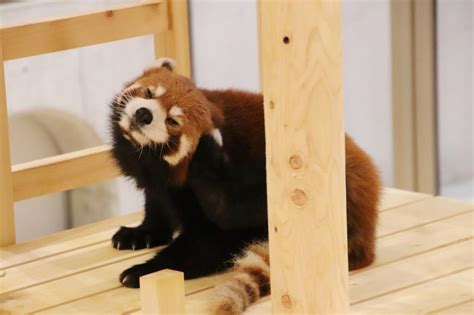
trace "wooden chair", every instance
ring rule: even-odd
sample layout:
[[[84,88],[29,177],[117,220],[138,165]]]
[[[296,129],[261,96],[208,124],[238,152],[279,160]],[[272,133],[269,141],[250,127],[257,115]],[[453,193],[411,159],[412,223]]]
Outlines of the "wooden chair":
[[[259,3],[261,63],[267,137],[267,166],[272,293],[271,300],[263,299],[250,309],[249,313],[288,313],[348,313],[351,304],[351,313],[429,313],[472,312],[473,302],[472,282],[473,264],[473,206],[469,203],[431,195],[386,189],[381,207],[377,261],[368,268],[348,274],[346,241],[341,39],[339,1],[314,0],[303,2],[289,1],[263,1]],[[139,223],[141,212],[100,222],[15,245],[13,202],[45,194],[74,188],[118,176],[119,172],[110,159],[108,146],[102,146],[19,165],[10,166],[6,98],[3,62],[0,62],[0,146],[0,258],[0,313],[153,313],[192,313],[194,303],[205,303],[211,288],[227,275],[220,275],[184,282],[182,272],[165,270],[143,277],[141,291],[122,287],[116,279],[120,271],[153,255],[156,249],[139,251],[116,251],[110,247],[110,238],[118,226]],[[155,34],[155,56],[170,56],[176,59],[179,73],[190,75],[187,5],[185,1],[157,0],[99,12],[4,28],[0,32],[0,57],[2,61],[90,45],[147,34]],[[309,249],[307,244],[319,244]]]

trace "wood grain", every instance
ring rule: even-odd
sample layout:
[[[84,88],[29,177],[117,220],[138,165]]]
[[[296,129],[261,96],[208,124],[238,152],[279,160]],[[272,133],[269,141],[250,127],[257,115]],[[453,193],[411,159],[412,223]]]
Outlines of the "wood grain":
[[[155,0],[129,6],[97,12],[21,25],[1,28],[4,44],[4,59],[9,60],[69,49],[76,48],[144,35],[166,30],[168,24],[166,7],[163,6],[162,0]]]
[[[95,147],[42,159],[13,166],[13,193],[15,201],[22,200],[54,192],[63,191],[114,178],[121,173],[110,155],[110,145],[104,145]]]
[[[342,97],[342,58],[341,51],[340,2],[319,0],[294,2],[293,1],[260,1],[260,10],[263,86],[265,110],[267,183],[273,313],[348,313],[347,281],[348,277],[346,225],[344,135]],[[290,167],[289,158],[297,154],[303,161],[304,167],[295,170]]]
[[[13,244],[15,243],[15,224],[13,202],[12,174],[11,169],[11,163],[9,139],[8,114],[6,99],[4,64],[4,59],[3,51],[5,43],[4,43],[2,34],[0,32],[0,247]]]
[[[184,282],[184,275],[182,272],[166,269],[140,277],[141,310],[143,314],[184,314],[184,299],[185,295]]]
[[[186,0],[165,0],[167,5],[168,17],[168,30],[164,32],[156,32],[154,36],[155,50],[155,58],[166,57],[170,57],[176,60],[176,71],[180,74],[191,78],[191,63],[190,54],[189,33],[188,10],[188,5]]]

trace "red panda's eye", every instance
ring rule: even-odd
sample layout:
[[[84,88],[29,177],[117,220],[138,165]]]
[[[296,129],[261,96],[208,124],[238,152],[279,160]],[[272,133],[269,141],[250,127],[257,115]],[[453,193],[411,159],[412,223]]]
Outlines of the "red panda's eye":
[[[153,98],[153,94],[150,88],[148,88],[146,89],[146,93],[145,93],[147,98],[149,99]]]
[[[179,125],[179,124],[175,119],[171,118],[167,117],[169,118],[166,118],[165,122],[166,124],[174,126]]]

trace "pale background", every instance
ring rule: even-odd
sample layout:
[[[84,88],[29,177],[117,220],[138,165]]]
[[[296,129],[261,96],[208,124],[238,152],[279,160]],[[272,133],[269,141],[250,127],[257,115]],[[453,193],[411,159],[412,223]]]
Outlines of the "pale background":
[[[7,62],[5,66],[9,115],[40,107],[56,107],[76,115],[92,126],[104,141],[108,142],[108,102],[124,83],[153,61],[152,37],[146,36],[123,41]],[[344,90],[346,129],[360,145],[372,155],[382,172],[384,182],[388,187],[393,184],[391,101],[390,17],[388,0],[345,0],[343,4]],[[473,3],[469,0],[438,0],[438,44],[439,126],[441,193],[473,200],[473,120],[472,109]],[[259,91],[256,21],[256,1],[190,0],[190,17],[193,75],[198,85],[210,88],[232,87]],[[80,12],[128,2],[119,0],[59,1],[4,1],[0,6],[0,23],[4,25]],[[32,233],[23,220],[36,224],[27,209],[17,210],[17,226],[22,225],[20,239],[26,239],[37,235],[67,227],[67,214],[59,212],[33,215],[46,217],[40,229]],[[141,197],[129,182],[119,180],[117,215],[134,211],[142,206]]]

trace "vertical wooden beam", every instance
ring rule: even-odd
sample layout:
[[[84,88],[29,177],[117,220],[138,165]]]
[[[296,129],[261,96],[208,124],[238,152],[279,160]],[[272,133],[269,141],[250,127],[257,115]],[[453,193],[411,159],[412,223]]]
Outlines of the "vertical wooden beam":
[[[4,67],[2,35],[0,31],[0,142],[0,223],[0,246],[10,245],[15,243],[15,226],[13,202],[12,175],[11,167],[8,120],[6,97]]]
[[[391,29],[392,51],[392,102],[394,171],[395,187],[414,191],[416,188],[416,157],[415,130],[414,97],[413,99],[414,78],[412,24],[412,5],[411,0],[397,1],[399,0],[391,0]]]
[[[436,194],[438,190],[437,157],[436,109],[435,86],[435,41],[434,0],[391,0],[392,61],[392,88],[394,159],[395,186],[399,188],[427,193]]]
[[[342,84],[341,20],[340,1],[314,0],[305,1],[275,0],[262,0],[260,4],[262,49],[262,65],[265,114],[268,207],[273,313],[310,314],[342,314],[348,312],[348,273],[347,250],[344,141]]]
[[[416,191],[433,194],[438,194],[438,171],[437,128],[436,82],[435,29],[435,0],[418,0],[413,2],[414,26],[415,89],[415,93],[414,97],[416,109],[415,113],[417,154],[416,155],[417,183]]]
[[[143,276],[140,279],[141,312],[145,314],[184,314],[184,299],[185,295],[184,284],[184,274],[181,272],[165,269],[154,273]]]
[[[185,76],[191,77],[191,64],[190,55],[189,32],[188,9],[188,5],[186,0],[168,0],[167,2],[169,30],[163,33],[158,33],[154,35],[155,51],[155,57],[170,57],[176,60],[177,64],[177,72]]]

